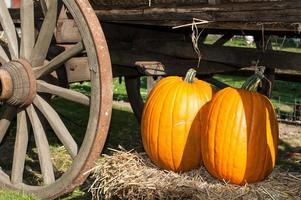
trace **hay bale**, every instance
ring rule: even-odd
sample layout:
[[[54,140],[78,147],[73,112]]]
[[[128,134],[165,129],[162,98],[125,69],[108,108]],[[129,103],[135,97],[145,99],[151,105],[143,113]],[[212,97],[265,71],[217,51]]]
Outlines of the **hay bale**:
[[[168,171],[161,170],[154,166],[148,158],[145,153],[139,153],[135,151],[112,150],[112,155],[105,155],[99,162],[97,166],[93,169],[95,181],[90,188],[94,199],[297,199],[301,197],[301,177],[300,173],[292,173],[284,172],[277,168],[274,171],[265,181],[255,184],[242,186],[236,186],[219,181],[212,177],[202,166],[200,169],[180,174]]]

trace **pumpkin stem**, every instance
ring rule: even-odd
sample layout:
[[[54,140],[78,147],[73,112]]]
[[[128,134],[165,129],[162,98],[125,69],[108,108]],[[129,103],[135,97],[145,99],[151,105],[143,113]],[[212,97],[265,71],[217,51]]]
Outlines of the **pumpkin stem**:
[[[193,83],[196,75],[196,70],[192,68],[188,70],[185,77],[184,81],[188,83]]]
[[[241,88],[249,91],[257,91],[258,86],[265,77],[264,75],[265,67],[259,67],[255,69],[255,74],[248,78],[244,83]]]

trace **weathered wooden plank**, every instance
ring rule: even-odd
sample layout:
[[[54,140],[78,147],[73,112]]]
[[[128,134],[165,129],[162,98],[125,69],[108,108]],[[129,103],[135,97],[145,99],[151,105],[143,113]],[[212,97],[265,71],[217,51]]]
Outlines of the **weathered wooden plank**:
[[[301,19],[301,15],[300,10],[301,6],[301,2],[293,1],[287,1],[275,3],[271,2],[255,3],[243,3],[219,4],[212,6],[197,6],[156,7],[125,9],[96,9],[96,13],[99,17],[101,21],[139,21],[174,20],[192,20],[192,18],[196,18],[205,20],[221,22],[274,22],[299,23]]]
[[[67,75],[68,82],[73,83],[71,82],[76,82],[81,81],[90,80],[90,72],[91,74],[89,67],[88,58],[86,57],[76,57],[78,58],[73,58],[67,61],[65,64]]]
[[[171,6],[169,5],[175,4],[179,6],[187,5],[207,3],[207,0],[90,0],[90,1],[94,6],[95,9],[100,8],[104,8],[102,7],[109,8],[119,8],[139,7],[158,6],[158,5],[163,6]]]
[[[259,60],[260,65],[268,66],[274,68],[284,69],[301,70],[301,54],[281,51],[274,51],[268,50],[264,52],[253,48],[247,48],[229,47],[221,46],[217,47],[213,45],[201,45],[200,49],[203,55],[202,60],[223,63],[227,65],[246,67],[250,66],[253,61]],[[144,40],[144,43],[140,42],[139,44],[141,49],[145,51],[186,59],[197,59],[196,55],[194,51],[190,42],[172,41],[160,41]],[[140,49],[137,46],[136,49]]]
[[[224,0],[224,2],[229,2],[238,3],[253,2],[259,2],[257,3],[266,2],[278,2],[283,0]]]
[[[125,24],[103,23],[102,26],[107,39],[109,42],[108,44],[110,48],[113,46],[120,48],[128,49],[132,46],[123,42],[130,41],[136,38],[142,38],[142,39],[150,37],[153,39],[162,39],[163,36],[167,40],[183,40],[184,34],[178,30],[173,30],[168,27],[150,28]],[[216,22],[204,25],[207,28],[202,32],[205,34],[209,33],[214,34],[233,34],[238,35],[242,34],[241,30],[244,30],[245,35],[252,35],[259,31],[261,32],[264,27],[264,29],[266,34],[273,34],[277,35],[296,36],[298,35],[298,24],[272,23],[265,24],[255,23],[227,22]],[[73,31],[77,29],[76,27],[70,28],[71,24],[68,20],[62,20],[60,26],[66,28],[57,29],[56,35],[59,43],[80,42],[81,38],[78,31]],[[164,25],[172,26],[187,23],[182,21],[161,21],[156,21],[150,22],[144,21],[140,21],[141,24]],[[73,32],[70,35],[70,29]],[[118,43],[118,45],[114,45],[114,43]],[[226,28],[227,32],[224,32]],[[202,26],[199,27],[202,29]]]
[[[132,66],[119,65],[113,65],[113,70],[117,76],[126,76],[131,77],[147,75],[148,76],[154,76],[163,75],[161,76],[170,75],[184,75],[187,70],[188,70],[189,66],[179,66],[175,65],[167,65],[162,68],[156,70],[155,68],[140,68],[139,73],[136,68]],[[213,67],[218,63],[202,61],[206,64],[202,64],[198,70],[198,75],[206,74],[206,72],[210,72],[216,74],[216,73],[223,74],[227,74],[237,76],[250,76],[254,74],[254,70],[246,69],[248,70],[239,70],[235,68],[230,68],[228,65],[227,68],[223,68],[223,67],[216,69]],[[286,70],[276,69],[275,80],[282,80],[296,82],[301,82],[301,75],[298,71],[290,70]],[[131,65],[133,64],[128,62],[127,65]],[[210,71],[206,68],[210,68],[211,67]],[[126,64],[126,61],[123,63]],[[138,57],[140,56],[135,55]],[[130,71],[131,73],[127,72]],[[123,56],[126,57],[126,55]]]
[[[199,25],[197,26],[201,29],[204,28],[204,30],[208,31],[215,34],[220,33],[224,33],[225,30],[229,30],[234,31],[239,35],[242,30],[254,32],[255,31],[262,31],[263,28],[267,34],[273,33],[273,35],[287,35],[287,34],[291,35],[298,36],[299,23],[274,22],[246,22],[242,21],[230,22],[221,21],[223,22],[216,21],[207,24]],[[138,20],[132,21],[117,21],[115,20],[110,22],[122,24],[143,25],[156,26],[160,26],[161,28],[172,27],[181,25],[191,23],[192,19],[186,20],[182,20],[152,20],[136,21]]]
[[[274,33],[272,34],[277,35],[278,35],[282,32],[292,32],[289,34],[293,34],[298,35],[299,24],[297,23],[274,22],[265,22],[267,23],[259,22],[247,22],[241,21],[243,22],[236,21],[238,22],[214,22],[204,25],[200,25],[199,28],[213,29],[212,30],[212,31],[221,30],[235,30],[242,31],[240,30],[249,31],[261,31],[264,29],[267,34],[270,34],[269,31]],[[180,21],[174,21],[174,26],[181,24],[183,24],[186,22]],[[242,33],[237,33],[240,34]]]
[[[208,0],[208,4],[210,5],[214,5],[222,3],[221,2],[221,0]]]
[[[241,34],[241,30],[254,32],[255,31],[262,31],[263,28],[267,34],[273,33],[273,35],[287,35],[287,34],[291,35],[298,36],[299,27],[299,23],[281,22],[247,22],[241,21],[243,22],[235,21],[236,22],[214,21],[216,22],[211,22],[207,24],[199,25],[197,26],[201,29],[204,28],[204,30],[208,31],[215,34],[222,33],[226,30],[236,31],[238,35]],[[108,22],[110,22],[122,24],[141,25],[158,26],[162,28],[179,26],[180,25],[191,23],[192,19],[186,20],[182,20],[149,20],[139,21],[135,20],[135,21],[129,20],[131,21],[118,21],[114,20]]]
[[[112,63],[121,66],[136,66],[136,61],[157,61],[163,64],[161,68],[154,67],[145,65],[139,69],[141,73],[147,75],[155,75],[159,76],[172,75],[184,75],[190,67],[196,67],[197,63],[197,59],[181,59],[174,57],[169,56],[165,56],[161,54],[152,53],[140,51],[112,51],[110,52]],[[215,62],[210,62],[203,60],[198,70],[198,74],[209,74],[228,71],[235,71],[241,67],[233,65],[233,66]]]

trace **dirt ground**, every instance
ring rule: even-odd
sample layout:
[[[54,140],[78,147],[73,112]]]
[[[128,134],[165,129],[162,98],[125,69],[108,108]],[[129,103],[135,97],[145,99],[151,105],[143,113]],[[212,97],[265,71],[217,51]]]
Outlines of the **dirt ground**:
[[[290,124],[280,123],[279,125],[279,129],[280,137],[281,139],[288,142],[292,147],[301,148],[301,125],[294,125]]]

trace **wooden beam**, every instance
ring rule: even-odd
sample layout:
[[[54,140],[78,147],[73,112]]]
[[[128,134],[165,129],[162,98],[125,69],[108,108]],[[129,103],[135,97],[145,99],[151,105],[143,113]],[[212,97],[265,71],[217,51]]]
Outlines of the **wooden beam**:
[[[142,39],[151,37],[151,38],[155,39],[159,39],[163,37],[168,39],[169,40],[182,40],[183,38],[183,30],[172,30],[171,28],[167,27],[152,27],[140,26],[125,24],[103,23],[102,22],[102,27],[106,36],[107,39],[111,41],[112,40],[117,40],[125,42],[130,42],[134,40],[135,38],[139,38]],[[190,35],[191,34],[191,30],[189,30]],[[110,47],[110,42],[109,45]]]
[[[137,69],[137,67],[132,66],[118,65],[113,63],[112,68],[113,75],[114,79],[116,77],[130,77],[128,78],[135,77],[145,75],[142,72]]]
[[[145,62],[146,61],[158,62],[162,63],[161,68],[151,65],[144,65],[144,67],[139,68],[139,73],[146,75],[166,76],[167,75],[184,75],[189,68],[196,67],[198,61],[194,59],[181,59],[174,57],[169,56],[165,56],[161,54],[139,51],[110,51],[111,59],[113,65],[133,67],[136,66],[136,62],[139,61]],[[209,74],[230,71],[234,71],[239,69],[239,66],[228,65],[216,62],[210,62],[203,60],[198,70],[198,74]]]
[[[148,38],[157,39],[159,40],[163,38],[167,40],[183,40],[184,37],[188,38],[191,33],[190,29],[173,30],[169,27],[151,27],[135,25],[107,23],[102,23],[102,27],[107,38],[109,47],[114,46],[119,48],[126,48],[124,49],[132,48],[130,42],[137,38],[143,39]],[[241,23],[223,22],[219,23],[215,22],[214,23],[206,24],[206,29],[204,29],[201,36],[199,40],[200,44],[205,39],[207,34],[226,34],[227,36],[232,35],[240,35],[244,34],[249,35],[260,34],[263,26],[266,34],[274,34],[282,36],[290,37],[294,37],[298,36],[298,24],[292,24],[285,26],[282,24],[277,24],[261,25],[257,23]],[[80,41],[81,37],[79,34],[77,27],[73,24],[72,20],[61,20],[58,28],[55,33],[58,43],[68,43],[73,42],[75,43]],[[70,34],[70,30],[72,30],[72,34]],[[113,44],[118,42],[118,45]],[[126,41],[128,44],[124,45]],[[223,30],[227,28],[227,31]],[[244,30],[242,34],[242,30]]]
[[[268,50],[264,52],[260,50],[252,48],[227,47],[223,46],[216,47],[212,45],[200,45],[200,49],[203,55],[203,60],[208,61],[222,63],[229,65],[243,67],[247,67],[251,66],[252,62],[259,60],[260,65],[268,66],[272,68],[286,69],[297,70],[301,70],[301,54],[281,51],[274,51]],[[144,43],[140,42],[136,49],[140,49],[146,51],[184,59],[197,59],[196,55],[194,51],[190,42],[176,41],[160,41],[144,40]]]
[[[181,59],[175,59],[171,57],[167,56],[163,56],[159,54],[140,54],[133,52],[113,51],[111,55],[113,65],[112,68],[114,77],[126,76],[127,77],[134,77],[146,75],[147,76],[155,76],[178,75],[183,76],[189,68],[189,66],[192,66],[196,64],[196,60],[185,60],[185,62]],[[238,72],[239,67],[237,68],[233,66],[232,67],[224,64],[207,61],[202,61],[200,68],[198,70],[198,75],[215,74],[217,73],[222,74],[227,74],[237,76],[249,76],[254,74],[254,70],[246,69],[248,70],[239,70]],[[68,81],[73,82],[89,80],[90,74],[87,58],[74,58],[66,63],[66,67],[68,75]],[[291,70],[282,70],[276,69],[275,78],[277,80],[282,80],[296,82],[301,82],[301,73],[297,71]],[[137,68],[137,64],[135,60],[146,60],[150,60],[153,58],[155,60],[160,60],[165,61],[165,65],[159,69],[151,65],[144,65],[144,67],[141,63],[139,68]],[[133,59],[128,59],[129,57],[133,57]]]
[[[73,58],[69,60],[65,63],[66,72],[67,74],[67,78],[69,83],[81,81],[90,80],[90,73],[88,61],[87,57],[79,57],[77,58]]]
[[[96,13],[101,20],[102,21],[146,21],[171,20],[169,21],[178,20],[184,21],[187,20],[191,21],[194,18],[219,22],[256,22],[267,23],[265,22],[273,23],[277,22],[278,23],[282,22],[287,23],[299,23],[301,20],[301,15],[300,11],[301,7],[301,2],[292,0],[290,1],[284,1],[275,3],[273,2],[262,2],[218,4],[213,6],[211,5],[193,6],[176,6],[172,5],[168,7],[163,7],[155,6],[143,8],[137,8],[127,9],[122,8],[106,9],[96,8]]]
[[[136,0],[132,1],[120,0],[90,0],[95,9],[104,8],[112,8],[110,9],[117,8],[134,8],[141,7],[160,6],[166,6],[175,5],[179,6],[192,5],[198,5],[207,3],[207,0],[184,0],[186,1],[180,0],[150,0],[152,1],[146,0]]]
[[[260,31],[263,29],[270,35],[269,31],[274,33],[275,35],[282,34],[282,32],[288,32],[291,34],[299,35],[298,31],[299,27],[299,24],[297,23],[276,22],[247,22],[243,21],[229,22],[222,21],[220,22],[216,21],[205,25],[200,25],[199,28],[213,29],[212,30],[212,31],[223,30],[239,30],[241,35],[241,30],[246,31]],[[175,21],[174,23],[176,27],[176,25],[182,24],[184,23],[180,21],[178,22]]]
[[[279,35],[288,34],[296,36],[300,35],[298,31],[299,29],[299,23],[281,22],[251,22],[237,21],[233,22],[223,21],[214,21],[208,24],[198,25],[199,29],[204,29],[209,31],[212,33],[222,33],[226,30],[239,31],[236,33],[241,34],[241,31],[260,31],[264,29],[266,33],[270,34],[271,31],[275,35]],[[120,21],[115,20],[109,21],[104,21],[102,23],[109,22],[128,25],[129,24],[137,26],[154,26],[162,28],[178,26],[181,25],[191,23],[192,19],[186,20],[165,20],[148,20],[142,21],[138,20]],[[250,35],[249,33],[245,34]]]
[[[177,38],[183,38],[183,36],[191,34],[191,28],[183,29],[171,29],[171,26],[182,25],[186,23],[191,23],[191,19],[187,21],[148,21],[140,21],[142,25],[139,25],[139,21],[129,22],[134,24],[126,24],[126,22],[117,24],[118,23],[107,23],[103,22],[102,26],[107,39],[114,38],[122,38],[123,41],[127,41],[134,37],[138,37],[143,38],[151,36],[153,38],[159,38],[166,37],[167,33],[170,39],[171,40]],[[208,24],[202,25],[198,25],[200,29],[204,28],[203,34],[223,34],[227,33],[237,35],[250,35],[261,34],[263,28],[267,35],[276,35],[290,37],[299,37],[300,35],[298,31],[299,24],[283,23],[264,23],[266,24],[255,22],[213,22]],[[146,25],[153,25],[151,26],[144,26]]]
[[[221,3],[221,0],[208,0],[208,4],[211,5],[216,5]]]

